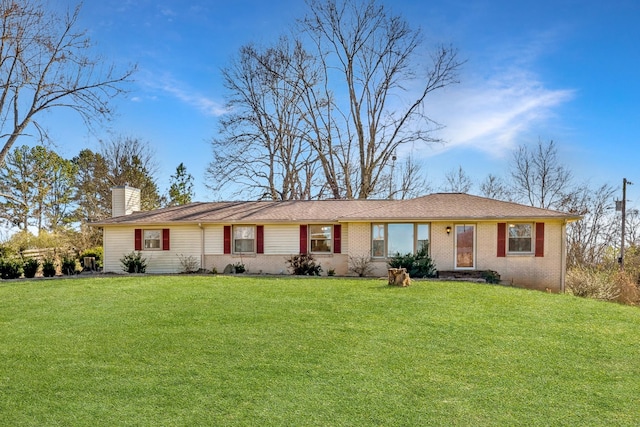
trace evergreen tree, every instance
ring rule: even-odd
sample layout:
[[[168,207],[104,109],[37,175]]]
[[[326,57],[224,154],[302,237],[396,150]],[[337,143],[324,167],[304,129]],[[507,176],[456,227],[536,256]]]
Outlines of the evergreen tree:
[[[193,185],[193,177],[187,170],[183,163],[180,163],[176,169],[176,173],[171,176],[170,187],[168,192],[169,194],[169,199],[168,206],[176,206],[191,203],[194,196]]]

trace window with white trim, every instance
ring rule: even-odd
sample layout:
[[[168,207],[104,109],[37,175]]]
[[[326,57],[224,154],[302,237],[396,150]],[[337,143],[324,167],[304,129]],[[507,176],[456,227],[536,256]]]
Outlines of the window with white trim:
[[[405,254],[418,252],[424,246],[428,249],[430,232],[428,223],[387,223],[385,224],[372,224],[372,257],[377,258],[391,257],[397,254],[405,255]]]
[[[508,223],[508,253],[517,253],[528,254],[533,252],[533,224],[529,223]]]
[[[255,226],[233,226],[233,253],[255,253],[255,237],[256,235],[255,230]]]
[[[162,230],[158,229],[157,230],[153,229],[154,230],[143,230],[143,248],[146,250],[162,250]]]
[[[309,225],[309,233],[310,251],[313,253],[331,253],[332,249],[332,241],[333,225]]]

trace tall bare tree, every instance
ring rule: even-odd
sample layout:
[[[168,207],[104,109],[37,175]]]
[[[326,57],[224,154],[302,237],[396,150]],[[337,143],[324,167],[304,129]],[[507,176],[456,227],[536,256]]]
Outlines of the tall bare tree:
[[[18,138],[24,135],[32,124],[41,140],[47,138],[47,130],[36,120],[45,111],[62,108],[74,109],[88,125],[111,115],[109,100],[123,91],[123,85],[133,73],[133,68],[120,72],[113,67],[106,66],[103,59],[92,54],[90,41],[85,32],[76,28],[80,11],[80,5],[64,16],[55,13],[37,0],[0,0],[0,165]]]
[[[317,55],[322,61],[327,87],[335,94],[332,114],[326,122],[336,126],[339,137],[338,150],[329,141],[317,148],[325,162],[338,155],[338,163],[344,165],[345,197],[368,198],[376,192],[386,167],[399,146],[416,142],[433,142],[437,140],[432,131],[440,126],[426,115],[424,108],[427,97],[433,92],[457,81],[457,71],[461,64],[454,49],[442,46],[433,52],[431,66],[420,69],[417,63],[423,33],[410,27],[406,20],[392,13],[374,0],[330,0],[308,1],[310,13],[302,22],[303,27],[317,49]]]
[[[519,201],[535,207],[560,209],[564,200],[568,198],[573,189],[572,182],[572,172],[558,160],[556,147],[553,141],[546,143],[539,141],[535,148],[530,149],[525,145],[521,145],[514,153],[510,174],[513,181],[515,195]]]
[[[274,46],[262,49],[252,45],[242,47],[237,58],[222,72],[229,95],[227,106],[230,112],[220,122],[219,137],[212,139],[213,158],[207,169],[208,187],[219,193],[231,184],[242,195],[276,200],[303,199],[315,198],[320,190],[314,181],[317,166],[316,155],[307,143],[308,126],[301,100],[307,85],[314,85],[313,59],[300,44],[283,37]]]
[[[238,59],[223,71],[226,86],[230,93],[229,113],[220,123],[220,134],[212,143],[214,158],[208,170],[212,189],[220,189],[230,182],[236,184],[240,192],[259,191],[258,197],[277,199],[330,197],[337,198],[353,198],[388,197],[388,167],[398,146],[411,143],[428,143],[438,140],[432,132],[440,126],[428,118],[424,109],[427,98],[432,92],[456,82],[456,74],[460,64],[454,49],[440,47],[434,52],[429,66],[420,66],[422,33],[412,29],[404,19],[393,14],[373,0],[323,0],[308,3],[309,15],[300,22],[299,31],[292,40],[282,38],[275,47],[262,50],[249,45],[242,48]]]

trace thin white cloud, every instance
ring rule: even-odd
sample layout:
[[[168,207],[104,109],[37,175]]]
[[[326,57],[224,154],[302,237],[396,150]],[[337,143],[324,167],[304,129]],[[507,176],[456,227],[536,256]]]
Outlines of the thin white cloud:
[[[195,91],[191,91],[172,82],[167,82],[161,87],[164,91],[172,95],[184,103],[192,106],[196,108],[206,115],[216,117],[223,115],[227,112],[223,105]]]
[[[446,125],[440,134],[448,144],[436,147],[433,154],[455,147],[468,146],[497,156],[517,145],[522,134],[532,131],[537,127],[543,126],[545,121],[554,115],[554,110],[574,97],[574,91],[565,89],[558,90],[548,89],[525,73],[495,76],[492,80],[450,89],[438,97],[434,119]]]
[[[183,103],[196,109],[206,116],[218,117],[228,112],[221,103],[197,91],[190,88],[186,84],[182,83],[168,75],[159,77],[147,72],[145,78],[142,78],[138,81],[154,91],[159,90],[177,99]]]
[[[475,50],[473,57],[462,67],[465,74],[461,76],[461,84],[450,86],[436,94],[427,104],[427,112],[430,118],[446,126],[436,135],[447,142],[443,145],[435,145],[423,153],[428,156],[455,148],[468,148],[480,151],[494,157],[501,157],[534,134],[538,136],[547,133],[558,117],[561,108],[575,97],[576,91],[569,88],[551,88],[543,76],[535,71],[548,52],[556,50],[566,35],[567,28],[557,27],[524,34],[519,37],[502,40],[492,40],[485,49]]]

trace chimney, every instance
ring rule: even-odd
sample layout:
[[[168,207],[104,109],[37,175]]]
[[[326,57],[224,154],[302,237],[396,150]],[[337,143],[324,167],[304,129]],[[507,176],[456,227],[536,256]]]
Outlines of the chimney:
[[[140,189],[132,187],[126,186],[120,186],[112,187],[112,217],[116,217],[130,214],[141,210],[141,202]]]

